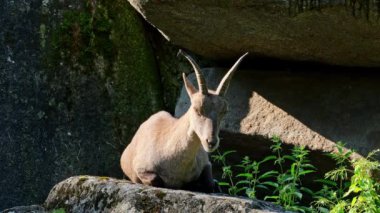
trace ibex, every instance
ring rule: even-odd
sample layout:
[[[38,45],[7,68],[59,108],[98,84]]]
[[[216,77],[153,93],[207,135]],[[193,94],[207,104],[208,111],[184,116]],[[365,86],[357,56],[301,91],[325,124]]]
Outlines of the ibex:
[[[187,112],[180,118],[175,118],[165,111],[161,111],[153,115],[140,126],[131,142],[124,151],[121,157],[121,167],[126,176],[133,182],[148,185],[160,187],[187,189],[206,192],[213,192],[214,182],[212,175],[212,168],[209,160],[208,153],[214,151],[219,146],[219,129],[221,121],[227,111],[228,103],[224,97],[228,88],[231,78],[233,74],[242,60],[248,53],[241,56],[223,78],[215,91],[207,88],[205,79],[200,68],[191,56],[180,50],[180,53],[185,56],[192,66],[195,72],[199,90],[196,89],[183,73],[184,85],[191,101],[191,105]]]

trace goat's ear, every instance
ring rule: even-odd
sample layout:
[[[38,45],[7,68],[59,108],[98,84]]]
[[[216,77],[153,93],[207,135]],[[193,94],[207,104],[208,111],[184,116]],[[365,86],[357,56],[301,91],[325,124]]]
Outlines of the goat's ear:
[[[197,92],[197,90],[193,85],[186,77],[185,73],[182,73],[182,75],[185,87],[188,94],[191,100],[192,95]]]

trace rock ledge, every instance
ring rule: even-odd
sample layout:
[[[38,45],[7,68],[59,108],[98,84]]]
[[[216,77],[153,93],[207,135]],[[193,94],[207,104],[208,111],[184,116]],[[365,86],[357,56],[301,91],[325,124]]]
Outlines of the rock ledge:
[[[80,176],[76,176],[67,179],[54,186],[45,202],[44,207],[48,210],[64,208],[68,212],[255,212],[259,213],[266,212],[284,212],[281,208],[273,204],[263,201],[216,195],[211,195],[186,191],[151,187],[138,184],[134,184],[125,180],[119,180],[106,177]]]
[[[177,45],[209,58],[234,60],[245,52],[250,52],[249,57],[262,56],[294,61],[311,61],[337,65],[350,66],[380,67],[380,24],[378,20],[379,12],[378,6],[367,1],[359,1],[368,3],[367,7],[354,0],[345,1],[339,0],[309,1],[279,0],[246,0],[232,1],[218,0],[212,1],[190,0],[128,0],[135,9],[150,23],[158,29],[168,40]]]

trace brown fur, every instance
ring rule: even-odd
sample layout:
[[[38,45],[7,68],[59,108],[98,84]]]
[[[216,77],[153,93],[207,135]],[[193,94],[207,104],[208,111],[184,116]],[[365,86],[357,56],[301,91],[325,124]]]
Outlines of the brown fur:
[[[186,184],[197,180],[201,177],[207,177],[206,183],[212,181],[211,166],[207,152],[212,152],[219,146],[219,130],[220,122],[227,110],[227,102],[223,96],[227,87],[232,74],[243,57],[243,55],[235,64],[227,74],[222,83],[227,85],[220,85],[218,91],[222,90],[221,95],[217,92],[210,90],[204,90],[198,91],[183,75],[186,90],[190,97],[191,105],[188,111],[180,118],[174,118],[169,113],[162,111],[153,115],[140,126],[132,140],[123,153],[121,157],[121,166],[124,173],[129,177],[132,182],[141,183],[147,185],[160,186],[172,188],[181,188]],[[183,53],[193,66],[197,74],[199,87],[206,87],[205,82],[199,68],[188,54]]]

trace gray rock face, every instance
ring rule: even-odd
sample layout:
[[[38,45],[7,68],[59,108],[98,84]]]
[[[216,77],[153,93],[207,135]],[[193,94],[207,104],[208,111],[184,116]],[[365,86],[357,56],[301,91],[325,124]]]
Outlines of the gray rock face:
[[[227,96],[230,104],[228,112],[221,126],[222,131],[241,135],[267,139],[267,143],[270,143],[268,139],[275,135],[279,135],[285,143],[295,145],[303,145],[312,150],[321,151],[333,151],[337,140],[347,143],[347,147],[355,149],[358,153],[365,155],[371,150],[380,148],[380,139],[379,135],[380,125],[378,121],[380,114],[380,100],[378,96],[380,89],[376,75],[372,73],[367,75],[349,74],[343,76],[339,73],[329,74],[322,72],[310,74],[311,73],[238,70],[233,78]],[[235,140],[227,135],[229,142],[221,142],[221,148],[225,144],[234,144],[243,143],[241,150],[256,150],[259,144],[266,145],[246,137],[242,140]],[[205,74],[210,88],[215,88],[225,71],[212,69],[206,69]],[[177,104],[176,113],[177,117],[183,114],[189,107],[189,99],[184,89]],[[254,154],[261,154],[258,150]],[[317,164],[318,160],[312,162]]]
[[[120,0],[114,1],[97,1],[95,5],[80,1],[67,0],[63,1],[27,0],[29,1],[5,1],[0,4],[0,165],[0,211],[9,207],[43,202],[51,187],[62,179],[78,174],[106,175],[118,177],[122,176],[119,164],[120,154],[142,121],[162,107],[161,88],[154,55],[143,26],[142,20],[128,2]]]
[[[44,207],[37,205],[32,205],[30,206],[19,206],[7,209],[1,212],[3,213],[43,213],[47,212]]]
[[[273,204],[267,202],[224,196],[219,196],[185,191],[151,187],[138,184],[133,184],[128,181],[108,178],[85,176],[78,176],[69,178],[56,185],[51,191],[44,204],[46,210],[50,210],[63,208],[68,212],[195,212],[205,212],[209,213],[214,212],[253,212],[257,213],[272,212],[283,212],[281,208]]]
[[[313,61],[340,65],[357,66],[380,66],[380,22],[378,21],[379,7],[374,1],[334,0],[311,1],[277,0],[273,1],[263,0],[252,0],[230,1],[220,0],[214,1],[192,0],[176,0],[166,1],[144,0],[128,0],[140,12],[145,19],[160,30],[165,37],[174,43],[206,57],[221,59],[226,58],[235,58],[247,51],[251,52],[250,57],[261,56],[278,58],[288,60]]]

